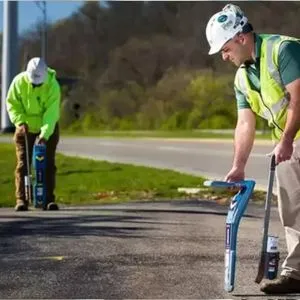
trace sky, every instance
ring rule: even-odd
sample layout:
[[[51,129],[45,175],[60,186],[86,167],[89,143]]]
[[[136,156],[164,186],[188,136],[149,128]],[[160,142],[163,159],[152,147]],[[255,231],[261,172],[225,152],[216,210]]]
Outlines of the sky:
[[[42,21],[43,15],[41,9],[37,6],[36,2],[40,1],[32,1],[24,0],[22,1],[18,1],[19,4],[18,9],[19,18],[18,19],[18,30],[19,34],[28,29],[32,26],[38,21]],[[62,1],[48,0],[46,4],[47,10],[47,18],[49,22],[54,22],[60,19],[65,18],[69,16],[79,8],[85,1],[74,1],[76,0]],[[0,0],[0,33],[3,29],[3,1]]]

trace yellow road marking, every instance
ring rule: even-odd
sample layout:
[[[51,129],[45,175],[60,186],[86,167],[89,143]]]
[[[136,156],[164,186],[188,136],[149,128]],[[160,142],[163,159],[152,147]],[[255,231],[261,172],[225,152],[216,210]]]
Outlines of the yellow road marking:
[[[28,261],[33,260],[31,261],[44,260],[48,260],[61,261],[67,258],[67,256],[51,256],[37,257],[31,256],[29,257],[20,257],[10,258],[4,257],[1,259],[0,260],[9,261]]]

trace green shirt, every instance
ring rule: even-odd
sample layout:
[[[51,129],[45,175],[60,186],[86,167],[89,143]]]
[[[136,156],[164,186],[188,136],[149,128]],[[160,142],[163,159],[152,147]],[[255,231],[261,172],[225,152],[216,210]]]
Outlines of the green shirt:
[[[279,52],[279,56],[278,60],[279,70],[283,84],[286,85],[290,83],[300,77],[300,43],[293,41],[285,41],[280,45]],[[249,80],[253,87],[255,89],[260,92],[260,52],[262,40],[258,34],[255,34],[255,48],[256,58],[255,63],[248,66],[246,68]],[[234,88],[237,101],[237,105],[238,109],[251,108],[245,97],[244,94],[235,87]]]

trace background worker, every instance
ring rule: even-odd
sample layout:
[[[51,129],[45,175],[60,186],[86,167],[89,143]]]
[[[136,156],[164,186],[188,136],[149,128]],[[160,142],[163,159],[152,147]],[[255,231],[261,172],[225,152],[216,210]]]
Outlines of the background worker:
[[[60,87],[57,81],[55,70],[48,67],[42,58],[36,57],[29,60],[26,70],[15,76],[9,88],[6,100],[8,114],[12,123],[14,124],[16,128],[14,136],[14,140],[16,148],[16,157],[17,163],[15,171],[16,202],[15,211],[27,211],[29,204],[25,197],[24,177],[27,171],[26,168],[25,135],[27,135],[29,152],[30,163],[31,165],[32,152],[34,143],[42,144],[46,144],[46,183],[47,205],[47,210],[58,210],[54,195],[56,171],[55,158],[56,149],[59,139],[59,129],[58,124],[60,113]]]

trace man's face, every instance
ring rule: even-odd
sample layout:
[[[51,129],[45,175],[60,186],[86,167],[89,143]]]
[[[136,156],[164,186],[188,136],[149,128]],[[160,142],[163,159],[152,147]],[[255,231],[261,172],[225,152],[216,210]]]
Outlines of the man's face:
[[[226,43],[221,50],[222,58],[225,61],[230,61],[238,67],[244,63],[249,59],[248,51],[246,46],[244,37],[240,34],[238,34],[233,38]]]

